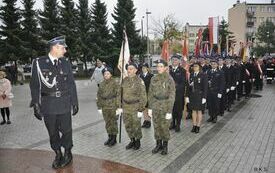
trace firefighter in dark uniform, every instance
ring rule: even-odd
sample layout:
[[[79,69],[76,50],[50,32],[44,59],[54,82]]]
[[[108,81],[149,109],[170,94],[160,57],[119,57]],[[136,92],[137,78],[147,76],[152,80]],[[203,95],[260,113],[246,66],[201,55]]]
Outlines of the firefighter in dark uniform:
[[[191,132],[195,133],[199,133],[202,119],[202,111],[204,111],[206,102],[208,85],[207,78],[207,74],[203,73],[199,63],[194,63],[193,66],[193,71],[190,75],[189,85],[188,86],[186,94],[186,102],[189,103],[189,107],[192,111],[192,115],[193,127],[191,131]]]
[[[47,56],[37,58],[33,61],[32,68],[32,75],[30,83],[31,97],[31,102],[30,106],[34,108],[34,114],[37,119],[42,120],[42,116],[49,134],[51,148],[56,152],[56,156],[51,166],[55,169],[64,167],[72,162],[72,155],[71,150],[73,146],[72,137],[72,131],[71,110],[73,111],[72,115],[76,115],[78,111],[78,102],[75,82],[74,79],[70,62],[63,56],[66,52],[66,47],[65,38],[62,36],[53,39],[48,42],[50,50]],[[65,149],[64,156],[61,151],[61,146]]]
[[[224,88],[225,82],[223,71],[217,69],[218,65],[216,60],[211,60],[211,69],[207,71],[208,81],[207,103],[208,111],[210,118],[206,121],[216,123],[217,121],[217,117],[219,113],[219,110],[220,100],[222,97],[223,92]]]
[[[180,131],[181,118],[182,120],[184,105],[184,98],[185,90],[187,82],[186,77],[186,70],[182,67],[180,66],[180,62],[181,56],[179,55],[175,55],[173,56],[172,57],[172,66],[170,66],[169,72],[172,77],[174,80],[176,88],[176,92],[175,101],[174,103],[172,116],[173,118],[169,129],[175,129],[176,133]]]
[[[220,101],[219,110],[220,108],[219,115],[222,116],[224,115],[224,111],[226,110],[226,103],[227,97],[226,92],[230,90],[227,90],[226,83],[226,82],[225,80],[225,85],[222,93],[222,97]],[[219,66],[218,69],[223,72],[225,78],[225,74],[226,68],[225,70],[224,60],[221,58],[219,58],[218,63]]]
[[[225,62],[225,70],[224,68],[225,80],[226,96],[226,105],[227,111],[231,112],[231,106],[233,102],[233,99],[232,94],[235,89],[235,83],[236,83],[234,75],[234,70],[231,65],[231,59],[226,59]]]

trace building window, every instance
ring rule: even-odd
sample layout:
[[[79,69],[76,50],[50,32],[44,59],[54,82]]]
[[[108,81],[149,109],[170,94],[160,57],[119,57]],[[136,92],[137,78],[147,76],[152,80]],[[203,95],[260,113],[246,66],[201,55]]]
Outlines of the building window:
[[[260,24],[265,21],[264,17],[259,17],[259,24]]]
[[[255,12],[256,11],[256,7],[248,7],[247,11],[248,9],[248,12]]]
[[[267,12],[271,13],[274,12],[275,12],[274,8],[275,8],[275,7],[271,7],[267,7]]]
[[[262,12],[266,12],[266,7],[261,7],[260,10]]]

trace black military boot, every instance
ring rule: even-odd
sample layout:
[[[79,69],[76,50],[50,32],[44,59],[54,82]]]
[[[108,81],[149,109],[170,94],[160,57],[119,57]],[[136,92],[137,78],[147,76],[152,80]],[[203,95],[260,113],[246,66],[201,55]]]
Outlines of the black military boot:
[[[163,147],[161,153],[161,155],[167,155],[168,151],[168,141],[163,141]]]
[[[191,131],[193,134],[196,130],[196,127],[198,127],[193,125],[193,127]]]
[[[159,152],[161,149],[162,151],[162,140],[157,140],[156,142],[156,146],[152,151],[153,154],[155,154]]]
[[[199,133],[200,129],[200,127],[198,126],[196,126],[195,133]]]
[[[133,138],[132,137],[130,143],[126,146],[126,150],[133,148],[135,144],[135,139]]]
[[[140,143],[140,139],[136,139],[134,144],[133,149],[136,150],[140,149],[141,144]]]
[[[175,129],[175,120],[174,117],[170,125],[169,130]]]
[[[109,145],[109,144],[111,140],[111,135],[108,135],[108,137],[107,141],[104,142],[104,145]]]
[[[59,150],[55,150],[56,155],[54,160],[52,164],[52,168],[57,169],[61,167],[62,158],[62,154],[61,149],[57,149]]]
[[[115,145],[117,143],[116,139],[116,135],[111,135],[111,139],[108,145],[109,147],[110,145],[110,147]]]
[[[61,167],[64,167],[68,165],[72,162],[73,157],[71,151],[71,149],[65,149],[65,151],[63,161],[61,165]]]

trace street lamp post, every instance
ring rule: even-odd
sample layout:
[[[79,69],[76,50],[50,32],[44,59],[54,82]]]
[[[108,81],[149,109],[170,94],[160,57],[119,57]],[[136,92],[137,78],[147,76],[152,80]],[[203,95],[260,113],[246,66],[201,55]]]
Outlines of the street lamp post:
[[[143,22],[144,16],[142,16],[141,23],[141,30],[142,40],[144,35],[143,32]]]
[[[270,39],[269,41],[270,37],[270,33],[271,32],[267,31],[267,35],[268,41],[267,39],[268,43],[267,41],[268,50],[269,56],[271,52],[270,49]]]
[[[146,9],[146,13],[147,27],[147,57],[149,61],[149,52],[150,54],[149,49],[149,29],[148,16],[149,14],[153,14],[147,10],[149,9]]]

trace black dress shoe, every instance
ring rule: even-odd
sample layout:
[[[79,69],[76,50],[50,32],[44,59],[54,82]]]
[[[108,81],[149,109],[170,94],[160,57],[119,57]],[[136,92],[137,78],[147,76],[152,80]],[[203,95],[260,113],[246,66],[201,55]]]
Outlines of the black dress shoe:
[[[57,169],[61,167],[62,157],[62,153],[60,148],[59,150],[55,150],[56,155],[54,160],[52,164],[52,168]]]
[[[0,124],[0,125],[4,125],[6,122],[4,119]]]
[[[140,143],[140,139],[136,139],[134,144],[133,149],[136,150],[140,149],[141,144]]]
[[[193,125],[193,127],[191,131],[193,133],[195,133],[196,129],[196,126]]]
[[[135,139],[133,138],[132,137],[130,143],[126,146],[126,150],[133,148],[135,144]]]
[[[73,157],[71,151],[71,149],[65,149],[64,157],[61,165],[62,168],[68,165],[72,162]]]
[[[198,126],[196,126],[196,130],[195,133],[199,133],[200,129],[200,127]]]
[[[217,118],[214,118],[212,122],[212,123],[216,123],[217,122]]]
[[[212,122],[213,120],[211,116],[207,121],[208,122]]]
[[[11,124],[11,121],[9,120],[8,119],[7,124]]]

